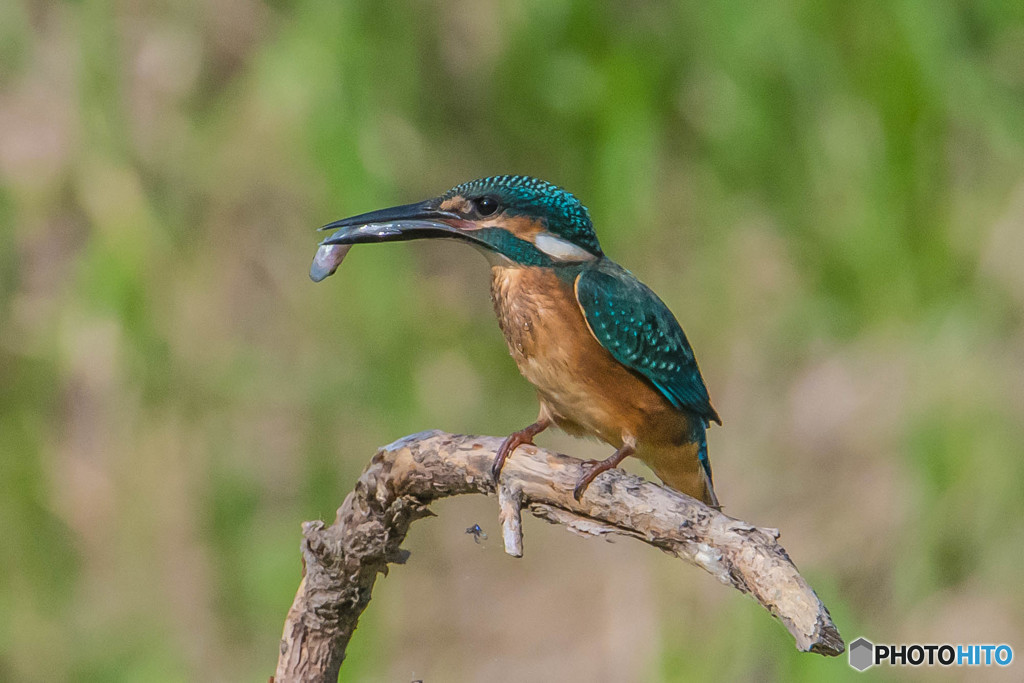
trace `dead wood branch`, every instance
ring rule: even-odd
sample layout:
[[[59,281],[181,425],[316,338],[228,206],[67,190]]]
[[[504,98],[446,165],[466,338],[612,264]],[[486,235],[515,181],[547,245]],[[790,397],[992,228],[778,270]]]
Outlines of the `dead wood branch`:
[[[844,644],[826,609],[777,542],[778,530],[758,528],[711,509],[696,500],[617,469],[598,476],[579,503],[572,498],[573,487],[582,471],[578,459],[527,446],[519,448],[505,466],[498,495],[505,550],[516,557],[522,554],[521,508],[582,535],[618,534],[633,537],[698,566],[759,602],[789,630],[800,650],[835,656],[844,651]],[[370,598],[377,573],[387,573],[387,564],[404,562],[407,555],[399,548],[412,522],[430,514],[427,506],[435,499],[467,493],[494,494],[495,490],[489,472],[500,438],[456,435],[435,431],[412,435],[380,449],[338,511],[335,522],[329,527],[318,521],[304,524],[302,550],[305,572],[284,627],[276,681],[336,681],[349,640]]]

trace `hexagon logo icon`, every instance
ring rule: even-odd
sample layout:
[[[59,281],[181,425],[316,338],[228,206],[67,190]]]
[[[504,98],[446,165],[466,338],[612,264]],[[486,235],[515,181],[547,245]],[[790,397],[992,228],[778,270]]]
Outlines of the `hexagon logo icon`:
[[[849,661],[850,666],[859,671],[863,672],[874,664],[873,660],[874,644],[862,637],[860,637],[851,643],[848,649]]]

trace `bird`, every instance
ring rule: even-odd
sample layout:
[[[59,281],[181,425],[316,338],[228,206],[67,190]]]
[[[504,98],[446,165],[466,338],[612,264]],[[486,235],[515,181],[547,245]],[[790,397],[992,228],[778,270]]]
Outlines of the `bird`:
[[[587,461],[572,493],[578,502],[595,479],[630,456],[639,458],[668,486],[720,510],[714,487],[706,434],[711,421],[721,425],[687,336],[665,302],[631,273],[604,254],[587,209],[572,193],[550,182],[523,175],[496,175],[463,183],[432,199],[356,215],[324,225],[321,229],[333,231],[320,245],[309,274],[316,283],[331,275],[352,245],[422,239],[453,239],[471,244],[486,256],[491,269],[491,297],[501,331],[519,371],[535,388],[540,408],[535,422],[505,437],[493,461],[492,474],[497,485],[505,461],[520,445],[533,444],[533,438],[553,425],[574,436],[594,437],[616,449],[608,459]]]

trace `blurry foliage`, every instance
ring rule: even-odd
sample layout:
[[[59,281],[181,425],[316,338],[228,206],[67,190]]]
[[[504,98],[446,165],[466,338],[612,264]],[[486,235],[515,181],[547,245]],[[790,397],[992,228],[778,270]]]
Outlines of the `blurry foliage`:
[[[490,314],[483,261],[459,246],[422,244],[357,249],[336,277],[315,288],[305,277],[320,224],[344,215],[423,198],[474,176],[526,172],[567,186],[590,206],[606,250],[652,285],[673,307],[693,341],[726,427],[711,434],[719,490],[731,514],[784,529],[786,545],[830,605],[844,635],[894,642],[1021,642],[1024,618],[1019,552],[1024,539],[1024,4],[1017,2],[787,2],[762,4],[425,0],[407,3],[220,0],[186,3],[18,0],[0,4],[0,240],[0,419],[0,680],[258,680],[272,672],[280,626],[299,578],[298,535],[302,519],[329,518],[376,445],[423,428],[505,434],[533,417],[534,398],[508,358]],[[784,631],[753,605],[662,558],[621,546],[577,544],[533,526],[526,559],[517,564],[463,539],[467,508],[453,504],[411,536],[413,563],[385,580],[355,639],[345,669],[353,679],[516,680],[830,679],[853,674],[844,662],[795,653]],[[601,446],[563,439],[558,446],[585,457],[603,453]]]

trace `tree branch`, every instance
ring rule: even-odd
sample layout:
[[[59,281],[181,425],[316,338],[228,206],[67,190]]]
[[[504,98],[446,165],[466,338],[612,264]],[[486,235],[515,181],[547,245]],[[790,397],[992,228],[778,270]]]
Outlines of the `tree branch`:
[[[524,445],[506,462],[498,497],[506,553],[522,556],[521,508],[581,535],[619,534],[636,538],[708,571],[720,581],[752,596],[785,626],[794,638],[798,649],[835,657],[846,648],[827,610],[777,542],[778,530],[755,527],[720,513],[687,496],[616,469],[598,476],[578,503],[571,494],[581,472],[580,460]],[[494,437],[466,436],[434,431],[412,435],[380,449],[338,511],[335,523],[328,527],[318,521],[304,524],[302,550],[305,573],[285,624],[276,676],[278,683],[297,681],[336,681],[349,639],[370,599],[377,573],[387,573],[388,563],[403,563],[409,554],[399,548],[412,522],[431,514],[427,506],[435,499],[467,493],[495,494],[489,467],[502,440]]]

